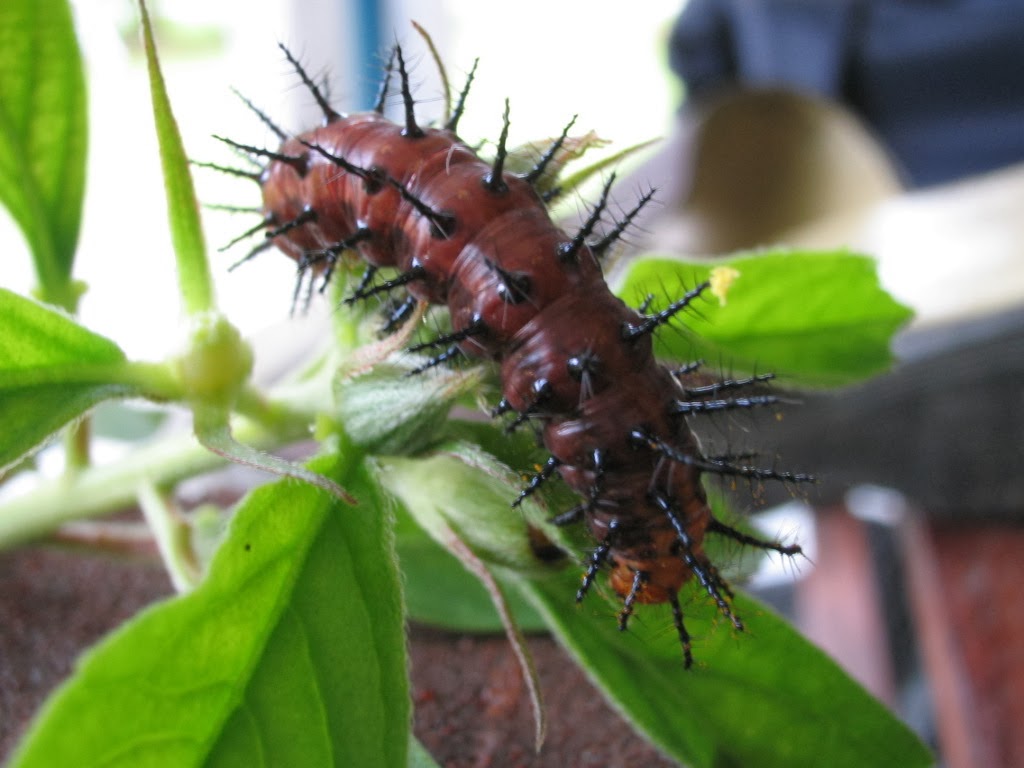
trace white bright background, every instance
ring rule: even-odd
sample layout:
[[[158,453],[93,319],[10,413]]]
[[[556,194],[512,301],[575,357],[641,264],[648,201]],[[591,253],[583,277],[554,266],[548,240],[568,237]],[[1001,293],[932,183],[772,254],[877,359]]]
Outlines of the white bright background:
[[[621,147],[667,133],[679,95],[666,63],[666,36],[683,0],[647,0],[641,3],[520,0],[514,10],[470,0],[431,2],[392,2],[385,25],[413,52],[414,74],[426,118],[439,96],[432,64],[408,20],[416,19],[432,33],[457,90],[475,57],[482,59],[461,132],[467,137],[496,138],[504,97],[512,99],[512,144],[557,134],[572,115],[579,112],[578,128],[595,130]],[[174,348],[183,331],[146,78],[139,49],[137,8],[127,0],[78,0],[73,4],[86,62],[90,101],[90,143],[85,210],[75,275],[90,284],[80,306],[80,320],[89,327],[116,340],[132,358],[160,360]],[[235,86],[290,131],[310,127],[314,117],[292,117],[311,104],[276,45],[284,41],[314,73],[331,75],[332,96],[342,103],[353,81],[345,75],[353,23],[344,1],[310,0],[263,2],[179,0],[152,3],[150,13],[161,21],[157,41],[172,103],[191,158],[241,164],[209,137],[213,132],[244,142],[273,146],[274,138],[229,90]],[[246,253],[243,245],[222,254],[215,250],[254,223],[254,217],[205,210],[204,218],[221,309],[248,335],[272,324],[287,322],[294,271],[292,263],[269,252],[229,275],[226,267]],[[1,286],[28,291],[35,281],[19,230],[2,214],[0,220]],[[194,174],[201,202],[252,205],[258,201],[256,185],[197,168]]]

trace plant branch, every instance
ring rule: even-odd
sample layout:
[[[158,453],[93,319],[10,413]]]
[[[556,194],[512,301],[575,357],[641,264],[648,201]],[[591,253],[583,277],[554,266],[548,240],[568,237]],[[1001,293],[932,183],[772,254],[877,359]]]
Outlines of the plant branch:
[[[66,522],[106,514],[134,505],[140,483],[148,482],[158,487],[170,485],[192,476],[218,468],[226,464],[225,460],[202,447],[191,434],[184,434],[134,451],[121,461],[113,464],[88,468],[71,477],[64,477],[41,485],[25,494],[0,505],[0,548],[9,547],[46,535]],[[267,430],[244,419],[235,428],[236,436],[247,444],[265,449],[301,439],[308,434],[304,426],[295,425],[287,432]]]

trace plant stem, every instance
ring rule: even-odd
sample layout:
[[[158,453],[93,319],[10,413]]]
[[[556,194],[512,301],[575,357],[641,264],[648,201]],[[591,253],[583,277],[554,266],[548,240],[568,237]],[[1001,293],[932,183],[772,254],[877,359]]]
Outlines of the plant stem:
[[[192,435],[182,435],[134,451],[118,463],[87,468],[73,476],[58,478],[0,506],[0,547],[9,547],[47,534],[68,521],[105,514],[134,505],[140,483],[148,482],[158,487],[165,486],[224,465],[224,459],[202,448]],[[306,436],[306,429],[294,426],[289,433],[267,430],[248,421],[241,421],[236,428],[236,433],[246,444],[266,448],[294,441]]]
[[[348,504],[354,505],[358,503],[357,499],[334,481],[301,465],[262,451],[247,442],[238,441],[225,414],[219,409],[193,409],[194,428],[195,434],[204,447],[236,463],[256,468],[285,477],[289,477],[303,481],[319,488]]]
[[[190,546],[188,527],[177,512],[172,501],[167,495],[162,493],[150,482],[145,482],[139,485],[137,496],[140,507],[152,533],[162,560],[176,591],[180,593],[188,592],[196,586],[200,579],[201,572]]]
[[[77,422],[69,426],[64,436],[66,471],[71,472],[76,472],[88,466],[91,462],[91,440],[92,430],[91,417],[87,415]]]
[[[269,400],[260,390],[248,385],[239,394],[235,406],[235,411],[246,418],[258,423],[268,430],[275,431],[286,430],[294,430],[299,423],[311,426],[316,417],[314,412],[304,412],[288,406],[276,400]]]

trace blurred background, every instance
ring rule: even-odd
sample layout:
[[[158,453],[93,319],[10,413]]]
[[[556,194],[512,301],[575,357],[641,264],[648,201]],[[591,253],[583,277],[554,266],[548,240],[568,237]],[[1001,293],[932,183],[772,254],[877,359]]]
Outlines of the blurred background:
[[[505,96],[512,104],[512,144],[552,136],[577,112],[577,127],[614,140],[613,150],[658,137],[665,140],[625,168],[616,190],[623,207],[652,184],[659,196],[630,238],[631,248],[700,257],[780,244],[809,248],[847,247],[877,256],[884,286],[916,311],[916,320],[896,339],[897,365],[891,374],[839,393],[806,393],[781,423],[765,429],[787,467],[814,471],[823,481],[804,504],[780,494],[766,530],[800,539],[815,554],[799,573],[763,574],[757,588],[940,751],[947,766],[1024,766],[1024,603],[1014,592],[1024,580],[1024,449],[1024,78],[1019,77],[1024,2],[856,2],[657,0],[635,3],[522,1],[496,11],[485,3],[363,0],[272,0],[261,3],[179,1],[151,3],[167,87],[191,157],[226,162],[213,133],[260,146],[275,139],[229,90],[233,86],[291,131],[309,127],[319,115],[276,46],[282,41],[317,75],[328,74],[332,99],[343,111],[365,109],[375,98],[382,52],[396,39],[423,50],[410,18],[429,30],[457,88],[477,56],[482,60],[461,132],[468,139],[495,138]],[[91,285],[80,306],[83,323],[118,340],[132,358],[161,359],[177,344],[181,314],[172,291],[150,290],[175,278],[134,3],[119,0],[74,3],[88,71],[92,126],[85,214],[77,274]],[[259,337],[289,321],[290,293],[266,287],[292,284],[294,267],[284,259],[259,258],[228,276],[227,267],[245,252],[236,249],[215,258],[222,308],[244,332]],[[248,205],[257,201],[253,185],[201,170],[196,180],[202,202]],[[412,65],[422,115],[441,102],[434,64],[423,54]],[[204,215],[211,247],[224,245],[253,222],[211,210]],[[27,258],[7,258],[0,283],[17,291],[32,288]],[[9,255],[23,248],[17,230],[3,217],[0,244]]]

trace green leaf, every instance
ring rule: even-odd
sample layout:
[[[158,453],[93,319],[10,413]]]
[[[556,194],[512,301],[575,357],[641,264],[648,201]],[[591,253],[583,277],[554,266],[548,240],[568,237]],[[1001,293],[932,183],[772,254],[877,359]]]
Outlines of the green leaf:
[[[889,766],[903,768],[933,765],[933,758],[919,740],[896,718],[818,650],[767,609],[739,593],[734,604],[749,629],[737,635],[695,586],[691,599],[685,589],[681,596],[697,662],[693,670],[685,670],[667,606],[639,606],[625,634],[618,631],[614,616],[617,609],[594,593],[578,608],[572,601],[580,574],[569,571],[558,578],[523,580],[519,585],[548,621],[550,626],[619,711],[663,751],[692,768],[754,765],[764,768]]]
[[[142,613],[85,656],[73,678],[48,702],[11,764],[12,768],[118,766],[406,766],[410,711],[400,590],[386,515],[357,457],[325,456],[310,466],[359,491],[360,508],[343,507],[327,494],[302,483],[283,481],[256,490],[241,507],[204,583],[189,595],[169,600]]]
[[[188,161],[159,66],[149,18],[144,1],[139,0],[154,116],[167,197],[169,222],[177,264],[180,290],[186,311],[192,315],[212,310],[215,304],[214,290],[205,248],[197,202]]]
[[[441,544],[445,546],[450,528],[482,560],[492,565],[517,571],[543,570],[543,566],[531,547],[524,509],[513,509],[509,503],[515,498],[516,476],[506,466],[476,446],[466,443],[449,443],[427,457],[414,459],[391,457],[377,459],[377,476],[383,487],[396,497],[423,528]],[[528,499],[522,506],[531,508],[535,503]]]
[[[396,544],[405,581],[406,605],[410,618],[430,625],[471,632],[500,631],[504,628],[483,585],[427,530],[436,529],[438,520],[461,531],[465,529],[473,541],[483,541],[484,546],[476,550],[481,557],[506,543],[508,547],[498,559],[508,565],[510,552],[512,566],[531,571],[538,569],[538,558],[529,545],[528,521],[538,526],[548,515],[532,501],[519,511],[510,507],[525,481],[508,466],[528,466],[536,451],[535,440],[522,432],[508,436],[491,423],[452,421],[449,426],[451,440],[434,453],[416,459],[376,458],[378,480],[397,499]],[[540,631],[546,626],[533,608],[515,589],[506,594],[519,627],[525,631]],[[548,526],[544,533],[563,533]],[[495,577],[503,581],[504,572],[496,571]]]
[[[658,355],[679,360],[703,359],[731,370],[770,370],[805,385],[836,386],[853,382],[888,369],[892,359],[889,346],[893,333],[911,317],[911,311],[891,298],[879,285],[873,259],[844,252],[787,252],[777,251],[700,264],[649,256],[633,262],[618,293],[627,303],[638,307],[651,292],[655,297],[649,311],[657,311],[708,277],[713,267],[730,266],[741,273],[730,288],[725,305],[707,293],[669,329],[664,329],[655,337]]]
[[[430,625],[471,632],[501,631],[503,627],[490,597],[478,579],[426,530],[440,517],[448,519],[458,528],[466,524],[488,540],[494,531],[499,539],[511,539],[526,568],[534,568],[537,560],[525,545],[528,535],[523,516],[509,505],[519,491],[517,474],[492,456],[488,457],[477,447],[464,457],[459,450],[488,436],[503,448],[531,443],[533,439],[504,435],[492,425],[475,422],[452,422],[452,433],[464,441],[454,440],[439,451],[417,459],[376,458],[377,478],[396,500],[396,545],[405,579],[406,608],[411,619]],[[539,631],[545,626],[530,604],[514,590],[507,595],[518,624],[525,631]],[[479,471],[473,461],[485,461],[490,471]]]
[[[4,327],[0,339],[0,422],[5,426],[0,441],[0,472],[36,448],[60,428],[104,399],[134,394],[138,389],[127,380],[128,364],[121,349],[111,341],[84,328],[62,313],[0,288],[0,313]]]
[[[397,505],[395,535],[400,566],[404,577],[404,596],[408,617],[413,621],[454,631],[471,632],[501,632],[503,627],[489,595],[479,581],[451,554],[437,543],[416,523],[402,505]],[[520,628],[525,631],[539,631],[547,627],[529,603],[514,590],[509,592],[508,598]]]
[[[427,460],[391,459],[381,463],[377,476],[384,479],[384,486],[396,496],[430,535],[447,549],[484,585],[502,622],[503,629],[518,659],[535,714],[535,739],[538,750],[543,742],[546,728],[539,679],[507,596],[507,590],[497,577],[509,568],[540,571],[542,566],[534,551],[522,513],[508,509],[508,469],[488,454],[469,444],[452,443]],[[443,487],[447,494],[438,493]]]
[[[23,232],[34,260],[41,299],[74,312],[81,289],[70,280],[79,231],[84,188],[87,135],[87,104],[82,62],[67,1],[63,0],[5,0],[0,5],[0,199]]]
[[[437,440],[437,433],[445,423],[455,399],[479,388],[481,373],[479,368],[435,371],[412,377],[409,373],[418,358],[412,358],[405,366],[392,361],[382,362],[363,374],[340,376],[334,386],[337,419],[356,443],[373,453],[411,455]]]

